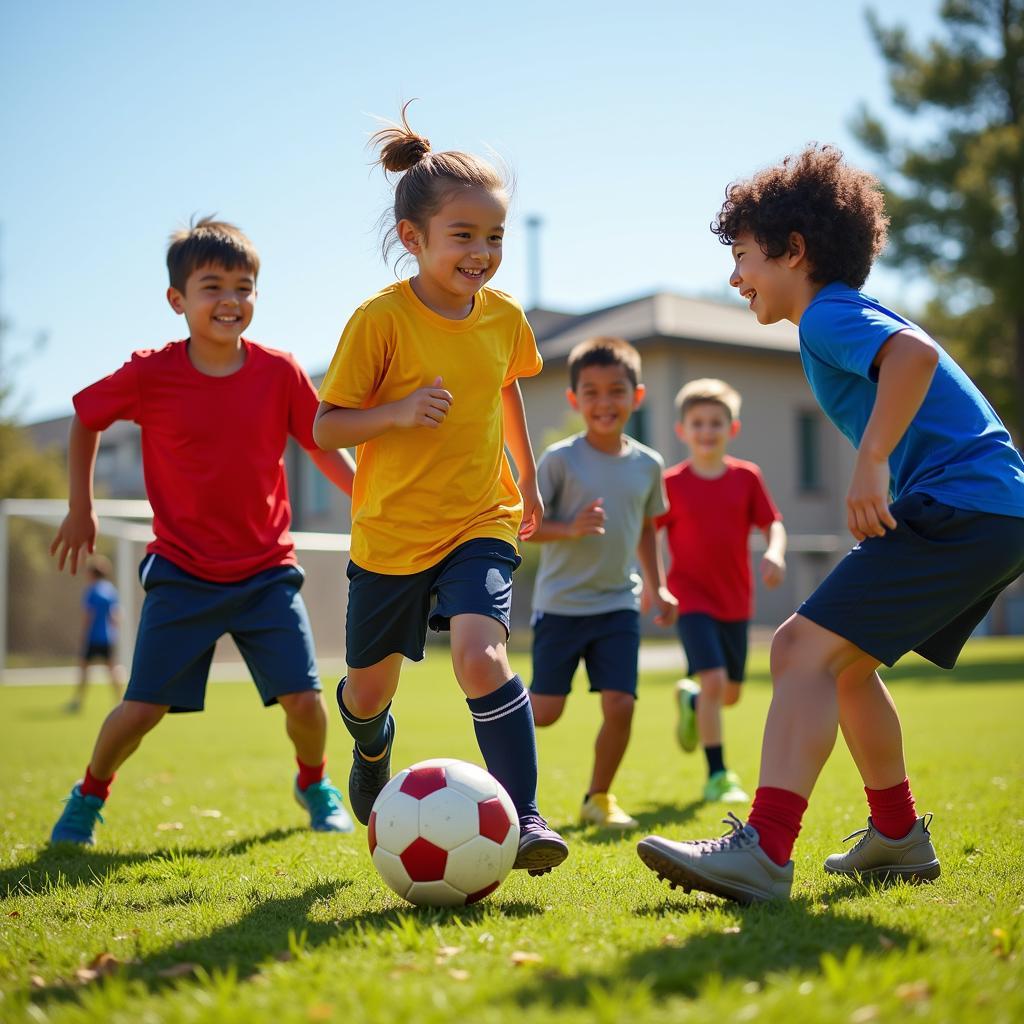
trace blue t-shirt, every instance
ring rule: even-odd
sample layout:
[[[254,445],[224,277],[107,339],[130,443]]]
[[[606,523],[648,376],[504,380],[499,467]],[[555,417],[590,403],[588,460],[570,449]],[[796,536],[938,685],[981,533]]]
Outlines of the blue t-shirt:
[[[938,344],[939,359],[934,376],[923,403],[889,458],[893,498],[917,491],[955,508],[1024,517],[1024,461],[993,408],[954,360]],[[799,325],[801,359],[810,387],[826,415],[857,448],[876,400],[878,372],[871,365],[883,343],[893,334],[906,329],[928,336],[919,326],[891,311],[863,293],[837,281],[822,288],[804,312]]]
[[[101,579],[89,586],[83,594],[82,603],[87,615],[91,616],[87,642],[91,645],[112,645],[116,639],[116,628],[113,623],[112,614],[118,605],[118,596],[116,588],[109,581]]]

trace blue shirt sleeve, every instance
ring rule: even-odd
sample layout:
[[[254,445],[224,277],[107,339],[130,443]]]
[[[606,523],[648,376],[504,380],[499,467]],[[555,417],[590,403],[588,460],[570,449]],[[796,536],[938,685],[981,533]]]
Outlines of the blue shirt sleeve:
[[[879,350],[889,337],[912,326],[909,322],[898,319],[887,312],[869,305],[837,298],[824,298],[812,303],[801,318],[799,327],[803,342],[818,359],[841,370],[875,381],[878,375],[871,367]]]

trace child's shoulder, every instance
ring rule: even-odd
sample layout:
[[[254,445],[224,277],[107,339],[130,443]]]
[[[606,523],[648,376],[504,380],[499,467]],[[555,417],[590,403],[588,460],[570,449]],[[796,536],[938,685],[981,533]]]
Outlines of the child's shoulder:
[[[385,315],[391,311],[394,307],[404,301],[403,291],[405,282],[399,280],[386,286],[367,298],[357,306],[354,314]]]
[[[723,458],[727,468],[727,472],[744,476],[761,477],[762,474],[759,465],[751,461],[740,459],[734,456],[726,455]]]
[[[573,452],[581,443],[585,443],[583,433],[578,433],[556,441],[549,445],[542,454],[542,457],[548,459],[564,459],[571,456]]]
[[[513,296],[498,289],[486,285],[479,291],[486,306],[499,310],[514,313],[519,316],[524,315],[522,306]]]
[[[803,339],[827,340],[837,332],[844,334],[853,324],[866,326],[879,324],[885,327],[907,327],[920,330],[917,325],[886,306],[872,296],[841,282],[832,282],[819,290],[800,318],[799,329]]]
[[[638,441],[634,438],[628,435],[624,435],[629,446],[630,454],[636,460],[655,464],[659,471],[664,471],[665,467],[664,457],[657,450]]]

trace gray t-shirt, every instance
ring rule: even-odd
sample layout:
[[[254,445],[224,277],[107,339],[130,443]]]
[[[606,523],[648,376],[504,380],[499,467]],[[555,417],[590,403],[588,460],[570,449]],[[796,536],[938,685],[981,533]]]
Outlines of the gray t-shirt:
[[[596,450],[580,434],[550,446],[538,463],[537,478],[547,517],[568,523],[588,504],[601,497],[606,516],[604,534],[541,543],[540,565],[534,589],[533,611],[567,615],[588,615],[620,610],[639,610],[642,580],[638,570],[637,550],[645,519],[659,515],[667,509],[662,478],[665,463],[657,452],[624,435],[625,452],[614,456]]]

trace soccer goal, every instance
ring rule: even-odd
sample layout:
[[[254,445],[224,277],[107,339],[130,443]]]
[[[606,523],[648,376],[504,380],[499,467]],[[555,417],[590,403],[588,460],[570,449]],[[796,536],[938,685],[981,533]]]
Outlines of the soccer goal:
[[[0,502],[0,680],[11,661],[38,666],[68,664],[80,653],[81,594],[88,579],[80,567],[77,576],[58,572],[47,551],[53,536],[68,509],[66,499],[7,499]],[[146,500],[102,499],[93,502],[100,523],[96,549],[112,561],[121,607],[119,658],[126,664],[130,664],[143,595],[137,571],[152,538],[152,509]],[[303,590],[320,658],[343,658],[347,586],[346,573],[350,536],[342,533],[293,532],[297,554],[307,577]],[[238,661],[239,656],[229,638],[218,646],[217,660]]]

